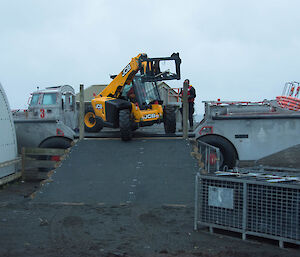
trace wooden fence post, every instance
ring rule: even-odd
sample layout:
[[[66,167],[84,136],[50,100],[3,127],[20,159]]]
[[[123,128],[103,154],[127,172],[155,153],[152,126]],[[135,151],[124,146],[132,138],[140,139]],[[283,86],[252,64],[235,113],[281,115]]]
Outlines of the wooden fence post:
[[[188,87],[188,82],[185,81],[183,85],[182,103],[182,112],[183,126],[183,137],[184,139],[188,139],[188,99],[187,95]]]
[[[79,140],[85,139],[84,138],[84,115],[85,111],[84,98],[84,85],[82,84],[80,84],[80,102],[79,119]]]

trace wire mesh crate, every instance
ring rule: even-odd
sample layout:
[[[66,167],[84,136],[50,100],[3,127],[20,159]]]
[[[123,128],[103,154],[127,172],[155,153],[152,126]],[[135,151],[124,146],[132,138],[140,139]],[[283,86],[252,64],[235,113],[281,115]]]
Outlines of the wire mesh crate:
[[[251,177],[227,177],[212,175],[203,175],[197,174],[195,186],[195,221],[194,225],[196,230],[198,225],[204,225],[213,228],[219,228],[242,233],[244,240],[248,234],[278,240],[281,247],[283,246],[283,242],[288,242],[300,244],[300,182],[275,183],[271,183],[264,180]]]
[[[211,223],[229,227],[242,229],[243,207],[243,183],[237,183],[230,181],[222,181],[210,179],[202,179],[201,190],[201,196],[200,217],[200,221],[207,223]]]
[[[300,198],[300,189],[278,186],[272,186],[252,184],[247,184],[247,230],[255,233],[260,233],[292,239],[296,240],[300,240],[300,216],[299,212]]]

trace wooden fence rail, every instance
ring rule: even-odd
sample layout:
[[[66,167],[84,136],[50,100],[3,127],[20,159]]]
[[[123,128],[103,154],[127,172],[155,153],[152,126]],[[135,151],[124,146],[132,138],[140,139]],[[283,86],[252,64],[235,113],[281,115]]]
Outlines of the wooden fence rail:
[[[60,163],[60,161],[64,159],[66,155],[70,150],[66,149],[42,148],[22,148],[22,175],[23,179],[28,180],[41,180],[47,178],[48,172],[58,167]]]
[[[21,157],[16,158],[16,159],[0,163],[0,169],[6,167],[13,165],[16,165],[16,172],[2,178],[0,178],[0,186],[8,183],[21,177],[25,180],[42,180],[48,178],[48,172],[58,167],[60,163],[65,157],[68,153],[69,149],[40,148],[39,148],[22,148]]]
[[[0,178],[0,186],[1,186],[19,178],[23,175],[22,174],[19,170],[19,172],[16,172],[2,178]],[[0,163],[0,169],[6,167],[13,165],[17,165],[21,163],[21,159],[20,157],[13,160],[8,161]]]

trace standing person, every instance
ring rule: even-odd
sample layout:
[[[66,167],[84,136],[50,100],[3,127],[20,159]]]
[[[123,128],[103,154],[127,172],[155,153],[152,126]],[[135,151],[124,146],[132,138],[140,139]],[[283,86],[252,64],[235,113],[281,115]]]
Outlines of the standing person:
[[[194,101],[196,97],[196,92],[194,88],[190,83],[189,79],[187,79],[183,82],[186,83],[188,83],[188,89],[187,93],[188,97],[188,116],[190,128],[190,130],[193,130],[193,123],[194,105]],[[180,95],[182,96],[183,89],[181,89]],[[180,109],[182,115],[182,106]]]

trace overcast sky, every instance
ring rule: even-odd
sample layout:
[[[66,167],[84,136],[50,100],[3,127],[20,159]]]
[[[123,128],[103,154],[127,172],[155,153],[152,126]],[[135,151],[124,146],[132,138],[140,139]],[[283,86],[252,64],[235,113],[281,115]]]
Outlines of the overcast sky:
[[[30,93],[38,87],[54,86],[64,84],[72,85],[77,92],[81,83],[86,85],[110,83],[109,74],[115,74],[121,71],[133,57],[142,52],[146,53],[151,57],[169,56],[174,52],[179,52],[182,60],[182,80],[173,82],[172,87],[181,87],[184,79],[188,78],[197,91],[196,109],[197,113],[202,113],[202,100],[255,100],[271,99],[281,94],[285,81],[300,80],[300,0],[253,0],[249,1],[233,0],[137,0],[129,1],[105,0],[0,0],[0,82],[5,90],[12,108],[25,108]]]

